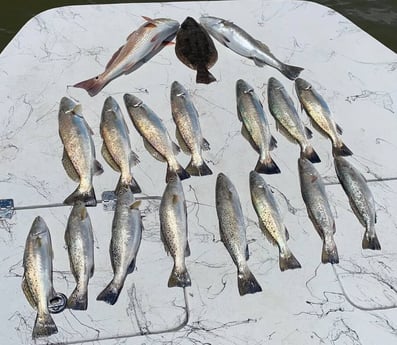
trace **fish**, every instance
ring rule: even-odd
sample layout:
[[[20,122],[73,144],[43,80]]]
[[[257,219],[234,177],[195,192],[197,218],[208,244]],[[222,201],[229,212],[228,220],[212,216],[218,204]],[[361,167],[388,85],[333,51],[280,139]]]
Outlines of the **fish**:
[[[160,161],[167,162],[166,182],[168,182],[171,176],[177,173],[181,180],[191,177],[190,175],[181,165],[177,160],[176,157],[180,150],[179,146],[172,141],[168,132],[163,122],[156,113],[152,110],[137,97],[127,93],[124,96],[124,101],[130,117],[134,126],[143,139],[144,145],[150,154],[156,159]]]
[[[377,219],[374,199],[371,190],[370,190],[364,177],[355,167],[344,158],[337,155],[334,159],[334,165],[339,180],[345,192],[348,197],[351,208],[361,224],[365,227],[365,231],[362,242],[362,248],[365,249],[380,250],[381,246],[375,231],[375,226]]]
[[[76,83],[73,87],[85,89],[88,93],[92,97],[99,93],[109,82],[124,74],[128,74],[134,71],[148,61],[162,49],[165,45],[169,44],[174,38],[179,27],[179,22],[175,20],[167,18],[157,18],[153,19],[143,16],[145,23],[129,35],[125,44],[116,51],[106,65],[104,72],[92,78]]]
[[[342,131],[341,127],[335,123],[330,110],[324,99],[313,87],[309,82],[301,78],[297,78],[295,81],[295,89],[302,107],[311,120],[314,127],[322,134],[327,136],[332,141],[332,150],[334,156],[349,156],[353,154],[351,150],[344,144],[340,135]]]
[[[141,214],[139,209],[140,201],[136,201],[131,189],[123,185],[117,192],[117,198],[115,211],[112,224],[112,232],[109,250],[113,272],[114,274],[112,280],[96,298],[99,301],[103,301],[109,304],[114,305],[117,301],[124,285],[127,275],[133,272],[136,265],[136,261],[142,237],[142,233],[143,227]]]
[[[185,263],[185,257],[190,256],[190,249],[188,241],[188,233],[187,214],[186,203],[182,184],[178,175],[174,174],[169,180],[163,193],[159,208],[160,228],[161,239],[164,245],[166,252],[171,255],[174,261],[173,268],[168,281],[168,287],[186,287],[191,286],[191,279]]]
[[[216,81],[216,79],[208,70],[217,62],[218,54],[212,39],[205,29],[191,17],[187,17],[182,23],[176,35],[175,44],[175,51],[176,55],[180,61],[190,68],[197,71],[196,78],[196,83],[210,84],[212,82]]]
[[[123,185],[130,187],[133,193],[141,193],[141,189],[138,183],[131,174],[131,167],[139,163],[139,156],[131,149],[131,145],[129,137],[129,130],[117,101],[113,97],[109,96],[105,100],[101,115],[100,130],[101,136],[103,140],[102,150],[101,148],[102,155],[109,165],[116,171],[121,173],[117,188]]]
[[[82,114],[82,109],[81,104],[74,102],[71,98],[64,97],[61,99],[58,117],[59,127],[59,134],[64,147],[62,163],[68,176],[74,181],[79,182],[79,185],[73,193],[65,199],[64,204],[72,205],[79,200],[84,202],[86,206],[96,206],[97,202],[94,190],[92,183],[94,175],[99,175],[103,173],[102,165],[96,160],[94,144],[92,138],[93,133]]]
[[[276,121],[277,128],[290,140],[299,144],[302,156],[308,159],[313,163],[317,163],[321,161],[318,155],[308,140],[313,135],[310,129],[304,126],[299,116],[291,98],[286,91],[283,85],[275,78],[271,77],[268,81],[268,88],[267,88],[269,108],[270,112]]]
[[[42,217],[37,216],[34,220],[26,240],[23,259],[23,266],[24,270],[22,284],[22,289],[26,298],[30,304],[37,312],[32,334],[33,339],[52,335],[58,332],[57,327],[50,313],[49,307],[50,301],[54,295],[53,282],[52,284],[53,274],[53,255],[50,231],[47,225]]]
[[[322,256],[322,263],[329,263],[334,264],[339,263],[339,258],[336,244],[334,240],[334,235],[336,231],[335,223],[329,203],[324,183],[322,178],[312,163],[307,158],[299,158],[298,163],[300,183],[301,192],[307,211],[308,215],[316,230],[323,241]]]
[[[294,269],[301,268],[301,265],[292,252],[287,244],[287,240],[289,239],[289,234],[284,224],[276,201],[270,188],[260,174],[255,171],[251,171],[249,176],[251,200],[255,211],[258,217],[259,226],[265,236],[273,245],[277,245],[279,250],[279,266],[281,271],[284,271],[288,269]]]
[[[237,114],[239,119],[242,123],[241,133],[248,141],[256,152],[260,155],[255,168],[255,171],[266,174],[275,174],[280,173],[280,169],[274,161],[269,152],[277,146],[277,140],[271,135],[268,121],[263,109],[262,104],[252,86],[240,78],[236,83]]]
[[[268,65],[278,70],[289,79],[293,80],[297,78],[303,69],[303,68],[286,64],[282,62],[271,53],[270,49],[267,45],[251,36],[251,35],[232,22],[224,19],[210,16],[202,16],[199,20],[201,25],[207,30],[207,32],[222,44],[236,53],[242,56],[253,60],[256,66],[262,67]]]
[[[247,261],[249,258],[249,252],[246,237],[246,227],[239,197],[237,192],[231,180],[224,173],[219,173],[216,182],[216,209],[219,222],[219,227],[221,240],[229,253],[237,269],[237,278],[239,294],[242,296],[246,294],[251,294],[263,291],[255,277],[248,267]]]
[[[198,176],[212,175],[211,170],[203,159],[201,153],[202,150],[209,150],[210,146],[207,140],[203,137],[199,120],[199,115],[187,90],[179,82],[174,81],[171,86],[171,107],[173,119],[176,125],[176,137],[181,150],[192,156],[191,160],[185,170],[191,175]]]
[[[71,271],[76,281],[76,286],[67,301],[67,305],[69,309],[80,310],[87,310],[88,304],[88,284],[94,273],[94,242],[92,226],[90,218],[86,208],[83,202],[77,201],[73,207],[69,216],[67,225],[64,237],[68,252]]]

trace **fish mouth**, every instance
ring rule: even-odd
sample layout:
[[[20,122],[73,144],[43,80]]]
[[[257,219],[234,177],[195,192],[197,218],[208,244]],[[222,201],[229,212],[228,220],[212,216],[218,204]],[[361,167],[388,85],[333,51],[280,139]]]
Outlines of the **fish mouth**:
[[[124,98],[125,103],[127,107],[131,107],[136,108],[140,107],[143,103],[143,101],[137,97],[133,95],[129,94],[124,94],[123,98]]]
[[[118,104],[115,99],[111,96],[107,97],[104,103],[104,107],[103,110],[106,111],[112,111],[117,109],[118,108]]]

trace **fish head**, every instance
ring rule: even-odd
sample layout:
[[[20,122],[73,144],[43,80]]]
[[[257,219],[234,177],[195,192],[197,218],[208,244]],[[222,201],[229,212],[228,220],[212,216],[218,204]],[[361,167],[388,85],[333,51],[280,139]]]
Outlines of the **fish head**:
[[[199,20],[201,25],[216,39],[223,44],[226,45],[229,41],[227,38],[228,29],[228,25],[230,22],[224,19],[210,16],[202,16]]]
[[[250,85],[245,81],[241,79],[238,79],[236,83],[236,95],[238,96],[243,94],[252,93],[254,90],[252,86]]]
[[[174,81],[171,86],[171,97],[176,96],[178,97],[183,96],[187,94],[187,90],[185,89],[183,85],[176,81]]]
[[[33,238],[42,237],[49,233],[49,229],[48,229],[47,225],[44,220],[41,216],[37,216],[34,220],[31,227],[29,234],[29,236]]]
[[[225,199],[232,200],[237,194],[237,193],[233,184],[229,178],[224,174],[223,173],[219,173],[217,177],[216,184],[216,188],[217,200],[221,199]]]
[[[125,104],[127,108],[137,108],[143,105],[143,101],[137,97],[131,94],[127,94],[126,92],[123,97]]]
[[[270,77],[268,81],[268,88],[271,89],[282,89],[284,88],[280,81],[277,79],[273,77]]]
[[[313,182],[319,178],[320,176],[318,172],[314,166],[312,162],[310,162],[307,158],[303,157],[299,157],[301,158],[298,158],[298,167],[300,175],[305,177],[306,178],[310,178],[311,182]]]
[[[66,114],[74,115],[75,114],[81,114],[82,112],[81,105],[73,100],[67,97],[63,97],[60,102],[59,114],[63,113]]]
[[[109,96],[110,97],[107,97],[104,103],[101,116],[101,122],[103,122],[107,120],[110,116],[112,118],[117,117],[120,111],[120,108],[117,102],[113,97]]]
[[[252,189],[254,187],[259,188],[263,188],[266,184],[265,180],[262,177],[259,173],[255,171],[251,171],[249,175],[250,185]]]
[[[156,29],[160,31],[164,34],[165,37],[168,37],[172,35],[172,34],[176,34],[177,30],[178,30],[180,25],[178,21],[168,18],[160,18],[152,19],[145,17],[145,18],[148,22],[149,23],[154,25],[154,29]]]
[[[298,94],[299,94],[305,91],[310,91],[312,87],[312,85],[308,82],[305,80],[301,78],[297,78],[295,81],[295,89],[297,93]]]

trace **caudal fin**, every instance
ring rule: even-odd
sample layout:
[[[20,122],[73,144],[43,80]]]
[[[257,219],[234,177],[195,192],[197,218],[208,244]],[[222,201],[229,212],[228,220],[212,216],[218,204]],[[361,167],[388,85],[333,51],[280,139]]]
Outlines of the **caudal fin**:
[[[335,264],[339,263],[339,258],[337,249],[336,244],[333,239],[331,239],[323,242],[322,257],[322,263],[324,264],[328,263]]]
[[[97,202],[95,194],[93,187],[88,191],[89,192],[83,193],[78,188],[70,195],[64,200],[64,204],[69,205],[74,205],[77,201],[81,201],[85,203],[85,206],[96,206]]]
[[[281,172],[279,168],[272,158],[270,156],[264,160],[259,159],[256,165],[255,170],[256,172],[264,174],[277,174]]]
[[[212,175],[213,173],[203,159],[199,165],[194,164],[193,159],[189,162],[189,163],[185,170],[191,175],[194,176],[199,176]]]
[[[85,80],[74,85],[72,86],[78,88],[82,88],[86,90],[90,96],[94,96],[100,92],[106,84],[99,76],[95,77],[87,80]]]
[[[321,162],[321,160],[316,152],[312,146],[307,146],[305,150],[302,153],[302,155],[313,163],[317,163]]]
[[[190,175],[183,167],[179,165],[176,171],[171,169],[170,165],[167,165],[166,182],[168,182],[171,177],[176,174],[179,176],[180,180],[184,180],[185,179],[190,178]]]
[[[217,80],[216,79],[211,73],[210,73],[206,67],[198,67],[197,70],[196,79],[196,83],[210,84],[211,83]]]
[[[120,177],[115,190],[116,195],[118,194],[119,190],[125,187],[130,188],[131,192],[135,194],[140,193],[142,192],[140,187],[136,180],[131,176],[131,180],[128,183],[121,180],[123,179]]]
[[[58,330],[56,325],[52,317],[49,312],[45,313],[39,313],[37,314],[32,334],[32,338],[35,339],[40,337],[44,337],[52,335],[58,333]]]
[[[332,150],[333,154],[333,156],[349,156],[353,155],[353,152],[343,143],[339,146],[333,146]]]
[[[280,251],[279,260],[279,266],[281,271],[284,271],[290,269],[294,269],[301,268],[301,265],[294,255],[290,251],[287,256],[283,256],[281,252]]]
[[[96,300],[101,301],[103,301],[109,304],[114,305],[117,301],[120,293],[123,286],[118,284],[117,284],[112,280],[101,293],[97,296]]]
[[[88,305],[88,301],[87,290],[85,289],[80,289],[77,285],[76,287],[70,296],[67,301],[67,306],[69,309],[78,310],[87,310]]]
[[[304,68],[299,67],[285,64],[282,67],[281,71],[285,76],[291,80],[295,80],[299,75]]]
[[[191,281],[190,276],[186,268],[186,267],[177,269],[175,265],[174,266],[168,281],[168,287],[184,287],[191,286]]]
[[[372,233],[374,234],[370,234],[367,230],[364,234],[364,236],[362,242],[362,248],[364,249],[381,250],[381,246],[379,241],[375,232]]]
[[[242,296],[246,294],[251,294],[262,291],[261,287],[252,273],[247,267],[244,272],[238,272],[238,277],[237,275],[239,294]]]

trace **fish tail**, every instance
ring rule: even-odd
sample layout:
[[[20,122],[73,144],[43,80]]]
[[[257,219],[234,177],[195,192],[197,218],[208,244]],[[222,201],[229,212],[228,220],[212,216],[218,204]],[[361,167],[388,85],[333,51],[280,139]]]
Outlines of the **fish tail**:
[[[238,271],[238,284],[239,294],[242,296],[249,293],[251,294],[262,291],[261,287],[252,273],[247,267],[244,271]]]
[[[45,312],[47,313],[39,313],[37,314],[32,334],[32,338],[34,339],[36,338],[49,336],[57,333],[58,331],[57,327],[52,317],[49,312]]]
[[[328,239],[330,240],[324,240],[323,244],[322,253],[322,263],[324,264],[328,263],[335,264],[339,263],[339,258],[337,249],[336,244],[333,239],[333,238]]]
[[[321,162],[321,160],[316,152],[313,147],[309,145],[305,149],[302,153],[303,156],[313,163],[317,163]]]
[[[97,202],[95,194],[93,187],[91,187],[91,189],[87,192],[81,192],[78,187],[71,195],[70,195],[64,200],[64,204],[69,205],[74,205],[77,201],[81,201],[85,203],[85,206],[96,206]]]
[[[379,241],[375,232],[371,233],[367,230],[366,229],[362,242],[362,248],[364,249],[381,250],[381,246]]]
[[[199,176],[212,175],[213,173],[204,160],[200,160],[202,161],[198,164],[195,163],[192,158],[185,170],[191,175],[194,176]]]
[[[259,159],[256,165],[255,170],[256,172],[264,174],[277,174],[281,172],[279,168],[270,155],[269,156],[263,160]]]
[[[121,175],[120,177],[115,190],[116,195],[118,194],[119,190],[123,188],[124,187],[130,188],[131,192],[135,194],[141,193],[142,191],[137,181],[131,176],[131,177],[130,181],[126,182],[122,180]]]
[[[94,96],[100,92],[106,84],[103,79],[99,76],[96,76],[96,77],[85,80],[73,85],[73,87],[80,88],[82,88],[86,90],[90,96]]]
[[[167,167],[166,180],[167,183],[171,178],[173,176],[176,174],[179,176],[180,180],[184,180],[185,179],[190,178],[190,174],[178,163],[178,166],[176,170],[173,170],[168,163]]]
[[[299,67],[286,64],[283,64],[281,70],[280,70],[287,78],[291,80],[295,80],[299,75],[304,68]]]
[[[67,301],[67,306],[69,309],[78,310],[87,310],[88,304],[88,294],[87,289],[82,289],[78,286],[76,286],[76,287],[70,296]]]
[[[340,146],[333,146],[332,150],[333,156],[349,156],[353,155],[353,152],[342,142]]]
[[[197,83],[209,84],[215,81],[216,81],[216,79],[208,70],[205,66],[199,66],[201,67],[197,67],[196,82]]]
[[[117,284],[113,279],[97,297],[96,300],[101,301],[103,301],[109,304],[114,305],[117,301],[123,285]]]
[[[174,263],[173,269],[169,278],[168,283],[168,287],[184,287],[191,286],[191,281],[190,276],[186,268],[186,267],[181,268],[177,268]]]
[[[288,269],[294,269],[301,268],[301,265],[294,255],[290,251],[286,254],[288,255],[283,255],[281,251],[279,257],[279,266],[281,271],[284,271]]]

